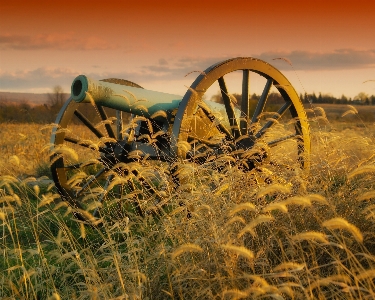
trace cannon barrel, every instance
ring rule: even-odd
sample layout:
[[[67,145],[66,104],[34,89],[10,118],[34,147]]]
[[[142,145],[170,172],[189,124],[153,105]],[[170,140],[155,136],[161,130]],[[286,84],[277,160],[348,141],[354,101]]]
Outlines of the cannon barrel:
[[[88,103],[92,101],[99,105],[143,116],[148,118],[156,112],[161,110],[165,112],[170,116],[174,114],[173,111],[177,109],[182,100],[183,96],[148,90],[141,88],[94,80],[84,75],[79,75],[73,80],[71,88],[71,95],[74,101],[78,103]],[[225,105],[211,101],[203,100],[213,113],[220,117],[226,115]],[[230,129],[229,121],[225,117],[222,121],[225,126]],[[235,107],[235,115],[238,120],[241,112]]]
[[[147,90],[140,88],[93,80],[84,75],[79,75],[73,80],[71,88],[71,95],[74,101],[87,103],[93,101],[97,104],[103,106],[139,115],[149,117],[156,112],[162,110],[168,113],[172,113],[173,109],[177,109],[183,97],[179,95],[170,94],[161,92]]]

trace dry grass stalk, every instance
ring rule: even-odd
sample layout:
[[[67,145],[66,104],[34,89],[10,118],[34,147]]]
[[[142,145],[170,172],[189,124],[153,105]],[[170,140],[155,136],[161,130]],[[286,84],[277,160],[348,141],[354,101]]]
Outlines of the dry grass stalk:
[[[227,251],[232,252],[239,256],[241,256],[249,260],[252,260],[254,257],[254,253],[250,250],[246,248],[243,246],[237,246],[226,244],[224,246],[224,244],[220,246],[223,249]]]
[[[254,204],[247,202],[246,203],[242,203],[235,206],[229,211],[229,216],[232,216],[241,211],[255,211],[256,208]]]
[[[361,273],[356,276],[357,281],[358,280],[362,280],[370,278],[372,279],[375,278],[375,270],[373,269],[369,270],[361,271]]]
[[[285,271],[283,270],[294,271],[300,271],[307,266],[304,264],[300,264],[293,262],[285,262],[283,263],[282,263],[273,269],[274,272]]]
[[[326,278],[319,279],[314,282],[310,285],[310,289],[313,290],[317,288],[319,288],[323,286],[328,286],[332,284],[343,283],[347,284],[351,282],[351,280],[349,276],[339,274],[341,275],[336,275],[330,276]]]
[[[198,245],[190,243],[188,243],[180,246],[171,253],[171,256],[172,260],[176,259],[176,258],[184,253],[189,252],[203,252],[203,249]]]
[[[246,223],[244,218],[243,218],[239,216],[235,216],[233,217],[228,221],[227,222],[226,224],[225,222],[225,227],[226,227],[234,223],[238,222],[242,224],[245,224]]]
[[[72,212],[83,214],[89,219],[93,217],[90,212],[77,210],[63,201],[53,201],[55,191],[41,185],[35,188],[30,185],[37,177],[33,170],[39,162],[49,163],[40,150],[49,140],[34,125],[20,126],[0,124],[2,159],[0,163],[0,218],[3,230],[0,241],[4,259],[0,261],[1,292],[3,297],[43,299],[54,298],[69,299],[73,297],[80,299],[163,298],[206,299],[221,298],[236,299],[292,298],[346,299],[349,295],[354,299],[374,298],[373,264],[375,260],[372,239],[375,222],[375,207],[372,176],[374,159],[373,126],[368,124],[368,128],[352,126],[344,131],[312,131],[312,169],[309,175],[302,175],[295,157],[289,159],[285,165],[273,165],[267,161],[251,172],[239,170],[233,157],[222,155],[221,164],[232,163],[220,173],[206,164],[201,166],[176,163],[182,169],[178,175],[185,176],[184,188],[175,190],[167,184],[167,199],[159,199],[138,186],[115,201],[107,194],[101,205],[103,210],[111,216],[103,214],[102,227],[95,227],[72,218]],[[143,165],[136,163],[115,165],[125,175],[112,178],[128,189],[126,174],[134,170],[154,181],[158,177]],[[90,209],[99,206],[96,200],[105,190],[97,186],[82,196]],[[289,147],[286,141],[270,157],[288,158]],[[143,207],[159,207],[159,212],[146,212],[142,219],[136,212],[137,202]],[[89,174],[78,173],[69,183],[78,188]],[[88,148],[81,152],[73,144],[72,148],[80,158],[87,156]],[[73,137],[81,127],[74,127],[63,131]],[[81,141],[97,141],[89,133]],[[68,153],[60,153],[73,162],[76,158]],[[350,216],[351,223],[335,216]],[[98,156],[96,152],[89,160],[94,164]],[[213,154],[209,163],[219,163]],[[353,166],[366,166],[353,172]],[[362,174],[367,180],[356,180]],[[14,160],[13,155],[19,157],[19,164]],[[23,174],[33,174],[24,180]],[[100,145],[111,139],[102,139]],[[329,236],[326,230],[335,230]],[[18,141],[7,140],[9,136]],[[101,122],[102,127],[109,122]]]
[[[263,212],[270,212],[275,210],[279,210],[283,212],[284,213],[288,213],[288,209],[286,205],[284,203],[276,202],[272,202],[262,209]]]
[[[311,202],[309,198],[307,197],[296,196],[294,197],[288,198],[287,200],[280,202],[284,205],[296,205],[307,206],[311,206]]]
[[[339,229],[349,231],[358,242],[362,243],[363,241],[363,236],[359,229],[355,226],[344,219],[339,217],[335,218],[333,218],[322,223],[323,226],[329,229]]]
[[[305,232],[297,234],[292,236],[292,240],[295,241],[310,240],[319,242],[324,243],[328,243],[328,241],[325,234],[321,233],[322,232],[308,231],[310,232]]]
[[[256,234],[254,230],[256,226],[257,226],[260,224],[269,222],[274,220],[275,219],[271,216],[267,215],[260,215],[254,219],[239,232],[238,237],[242,237],[245,233],[249,232],[250,233],[254,236],[256,236]]]
[[[243,291],[236,289],[230,289],[232,290],[227,290],[222,293],[222,299],[243,299],[248,297],[249,296],[249,292],[247,291]]]
[[[359,167],[350,173],[348,175],[348,179],[352,179],[354,177],[358,175],[362,175],[363,174],[375,172],[375,165],[367,165]]]
[[[264,196],[271,194],[277,193],[286,194],[290,193],[291,189],[291,187],[287,185],[276,184],[272,184],[267,186],[257,193],[257,198],[265,197]]]
[[[360,201],[366,200],[375,199],[375,191],[371,191],[367,192],[357,197],[357,200]]]

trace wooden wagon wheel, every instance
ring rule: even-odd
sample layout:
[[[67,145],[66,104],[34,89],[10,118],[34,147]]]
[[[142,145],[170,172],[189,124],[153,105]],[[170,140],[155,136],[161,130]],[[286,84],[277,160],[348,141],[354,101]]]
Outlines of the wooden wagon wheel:
[[[133,116],[128,113],[100,106],[93,103],[77,103],[71,97],[63,106],[56,120],[57,126],[52,132],[51,141],[51,169],[54,182],[57,189],[63,200],[68,202],[73,209],[73,213],[77,219],[94,224],[101,224],[105,209],[111,209],[110,216],[119,215],[123,212],[118,203],[124,204],[121,197],[132,192],[157,194],[152,183],[141,172],[138,168],[133,167],[137,159],[130,156],[127,148],[140,126],[140,122],[134,123],[130,120]],[[112,78],[101,80],[107,82],[141,88],[138,84],[125,80]],[[126,207],[127,212],[131,209],[142,216],[143,212],[136,195],[137,200],[127,202],[128,206],[130,202],[132,207]],[[104,208],[104,197],[114,204],[112,210],[109,204]],[[156,174],[157,170],[154,167],[151,176],[157,176],[159,181],[163,174]]]
[[[198,156],[200,163],[204,162],[205,152],[211,149],[211,159],[213,154],[220,155],[223,145],[228,144],[230,149],[228,153],[250,152],[256,148],[267,153],[257,153],[245,162],[246,168],[252,168],[266,156],[277,163],[286,164],[298,160],[301,167],[309,170],[310,137],[306,114],[302,104],[295,90],[283,74],[271,65],[259,59],[240,57],[224,61],[211,66],[198,76],[185,95],[180,105],[174,121],[171,143],[172,150],[181,158],[193,160]],[[230,76],[236,73],[242,77],[242,86],[241,105],[236,105],[226,80]],[[221,112],[215,113],[215,103],[203,99],[207,90],[216,83],[221,95],[221,102],[225,105]],[[256,77],[257,82],[262,81],[263,90],[259,99],[255,100],[250,98],[249,77]],[[279,101],[273,102],[268,99],[272,88],[277,92],[271,95]],[[241,160],[241,154],[235,157]]]

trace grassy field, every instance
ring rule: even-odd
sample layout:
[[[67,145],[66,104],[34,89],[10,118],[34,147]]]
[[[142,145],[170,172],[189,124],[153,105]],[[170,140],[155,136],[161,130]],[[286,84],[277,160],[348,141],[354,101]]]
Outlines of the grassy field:
[[[350,106],[342,104],[317,104],[314,106],[318,106],[323,108],[330,122],[351,123],[360,123],[364,122],[366,123],[370,122],[375,123],[375,106],[362,105]],[[350,113],[342,117],[342,115],[349,111],[358,112],[356,113]]]
[[[196,169],[188,188],[183,186],[170,192],[167,197],[168,209],[142,217],[129,211],[127,215],[115,218],[100,227],[93,227],[72,218],[70,206],[59,200],[53,185],[34,185],[35,177],[49,176],[48,147],[51,126],[0,124],[0,150],[0,217],[1,223],[0,298],[5,299],[373,299],[375,295],[375,146],[375,127],[368,110],[344,106],[323,105],[323,108],[308,108],[312,133],[311,169],[309,173],[303,172],[296,163],[276,168],[267,162],[258,168],[246,173],[235,167],[218,174],[207,165]],[[191,217],[187,219],[187,208]]]

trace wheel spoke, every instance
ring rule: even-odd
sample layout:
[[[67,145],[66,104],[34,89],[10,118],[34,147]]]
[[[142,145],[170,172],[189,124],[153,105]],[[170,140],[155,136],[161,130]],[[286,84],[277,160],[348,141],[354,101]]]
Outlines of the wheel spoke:
[[[228,140],[232,140],[234,139],[232,135],[228,129],[220,122],[220,120],[215,117],[206,105],[204,105],[200,104],[199,106],[205,114],[213,124],[216,124],[217,129],[221,132],[225,134]]]
[[[95,127],[91,122],[91,121],[86,118],[79,110],[75,110],[74,114],[78,117],[78,119],[82,121],[97,137],[100,138],[104,137],[104,135],[97,129]]]
[[[122,111],[118,110],[116,110],[116,123],[117,135],[117,139],[118,141],[122,141],[123,137],[123,132],[122,134],[123,126],[123,118]]]
[[[243,135],[247,134],[247,130],[249,122],[249,71],[250,70],[247,69],[243,70],[242,93],[241,104],[241,115],[240,124],[241,134]]]
[[[97,109],[98,111],[102,120],[104,121],[108,120],[108,117],[103,107],[99,105],[98,104]],[[105,127],[107,131],[109,137],[115,139],[116,139],[116,137],[110,124],[106,123],[108,124],[105,124]]]
[[[300,136],[296,134],[292,134],[287,136],[268,142],[268,144],[267,142],[268,146],[275,146],[284,141],[295,138],[295,137],[299,137]]]
[[[275,122],[276,121],[280,119],[281,117],[285,112],[292,104],[292,102],[290,101],[288,101],[280,108],[276,114],[271,117],[273,120],[268,121],[258,132],[259,133],[255,134],[255,138],[259,138],[262,136],[263,136],[267,129],[269,129]]]
[[[106,168],[103,168],[100,170],[85,183],[80,190],[76,193],[76,197],[80,196],[81,193],[92,183],[103,174],[106,170]]]
[[[65,135],[64,140],[71,143],[76,144],[83,147],[88,148],[92,150],[93,150],[93,148],[90,143],[81,142],[77,139],[72,137],[66,136]],[[99,147],[98,150],[98,151],[103,153],[107,153],[107,152],[103,147]]]
[[[258,121],[259,117],[259,116],[263,111],[267,101],[268,95],[273,83],[273,81],[270,77],[267,81],[262,93],[262,94],[258,102],[251,121],[252,123],[256,123]]]
[[[224,102],[226,111],[229,121],[230,126],[232,129],[234,138],[238,138],[240,135],[239,129],[237,122],[234,111],[234,107],[230,99],[228,91],[223,77],[219,77],[218,81],[221,91],[222,97]]]

